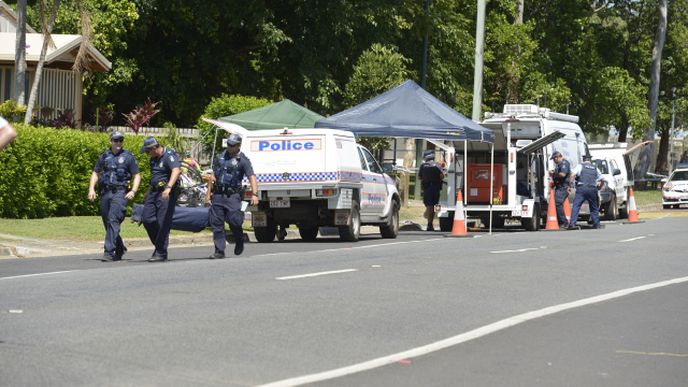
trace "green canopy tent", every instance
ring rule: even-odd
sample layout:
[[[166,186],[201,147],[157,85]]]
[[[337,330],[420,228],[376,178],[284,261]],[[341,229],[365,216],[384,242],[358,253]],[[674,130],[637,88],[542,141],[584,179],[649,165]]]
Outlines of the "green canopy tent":
[[[219,118],[218,120],[239,125],[249,130],[275,129],[290,128],[310,128],[314,127],[315,122],[324,118],[324,117],[302,106],[295,103],[288,99],[287,99],[256,109],[229,116]]]

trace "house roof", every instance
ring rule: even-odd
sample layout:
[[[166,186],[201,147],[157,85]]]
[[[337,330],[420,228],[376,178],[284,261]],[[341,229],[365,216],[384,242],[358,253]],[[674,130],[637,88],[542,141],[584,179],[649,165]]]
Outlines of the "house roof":
[[[83,42],[83,37],[80,35],[52,34],[52,38],[56,46],[48,47],[45,61],[46,65],[73,64],[80,47]],[[88,70],[94,72],[104,72],[110,70],[112,65],[94,46],[89,43],[85,43],[89,63]],[[43,42],[43,35],[35,33],[26,33],[26,59],[27,63],[38,63]],[[15,57],[15,53],[16,33],[0,33],[0,62],[9,62],[14,63]]]
[[[0,0],[0,17],[3,17],[16,28],[17,22],[17,15],[13,9],[3,1]],[[37,31],[33,29],[30,25],[26,24],[27,32],[30,33],[37,33]]]

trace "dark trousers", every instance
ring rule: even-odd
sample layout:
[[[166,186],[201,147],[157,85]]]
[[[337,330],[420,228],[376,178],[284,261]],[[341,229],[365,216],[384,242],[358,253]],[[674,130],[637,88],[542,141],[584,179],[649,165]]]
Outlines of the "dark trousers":
[[[563,204],[566,199],[569,195],[567,187],[556,187],[555,190],[555,201],[557,217],[558,222],[559,226],[565,226],[568,222],[567,218],[566,218],[564,209]]]
[[[215,247],[215,251],[223,254],[226,246],[225,222],[229,223],[233,235],[236,241],[243,241],[243,233],[242,226],[244,219],[244,214],[241,210],[241,197],[239,193],[228,194],[214,193],[212,197],[212,203],[209,212],[209,220],[213,233],[213,239]]]
[[[114,192],[111,190],[105,190],[101,192],[100,201],[100,213],[105,230],[104,253],[112,257],[121,256],[124,251],[124,245],[120,235],[120,228],[126,214],[127,199],[125,197],[125,189],[120,189]]]
[[[152,256],[167,257],[167,252],[170,230],[177,199],[177,194],[175,190],[171,191],[168,200],[163,200],[162,195],[163,191],[150,191],[145,199],[142,217],[142,221],[152,244],[156,247]]]
[[[578,187],[576,190],[576,194],[573,205],[571,217],[571,225],[575,226],[580,209],[584,201],[588,201],[590,211],[590,215],[594,226],[599,227],[600,223],[599,215],[598,194],[596,187]]]

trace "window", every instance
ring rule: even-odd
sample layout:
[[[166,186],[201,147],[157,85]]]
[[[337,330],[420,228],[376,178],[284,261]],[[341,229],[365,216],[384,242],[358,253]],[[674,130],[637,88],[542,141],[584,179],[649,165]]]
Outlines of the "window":
[[[361,150],[361,148],[358,148],[358,152],[360,160],[362,170],[365,171],[369,170],[368,169],[366,160]]]
[[[607,163],[603,160],[594,160],[594,163],[599,170],[601,174],[608,174],[609,172],[607,165]]]
[[[377,162],[370,152],[365,149],[361,149],[366,159],[367,164],[370,171],[376,173],[383,173],[382,169]]]
[[[613,174],[620,174],[621,172],[615,160],[611,160],[610,162],[611,166],[612,167],[610,167]]]

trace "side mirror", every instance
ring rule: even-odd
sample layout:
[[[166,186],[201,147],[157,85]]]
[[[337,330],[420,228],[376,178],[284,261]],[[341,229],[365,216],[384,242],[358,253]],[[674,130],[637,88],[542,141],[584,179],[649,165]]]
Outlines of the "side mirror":
[[[615,169],[613,172],[613,174],[614,176],[622,174],[620,173],[622,172],[618,169]]]

